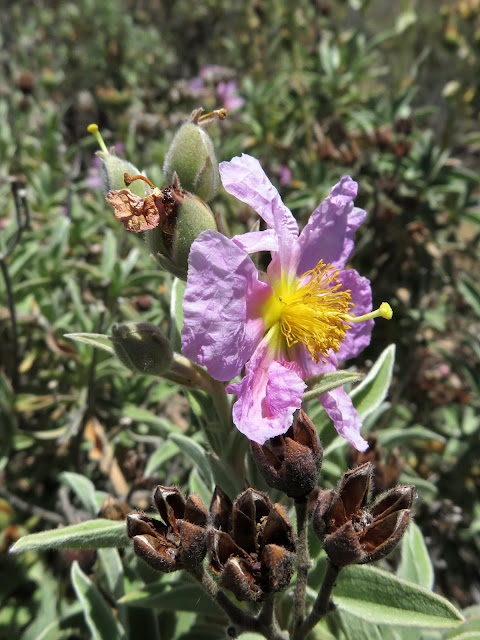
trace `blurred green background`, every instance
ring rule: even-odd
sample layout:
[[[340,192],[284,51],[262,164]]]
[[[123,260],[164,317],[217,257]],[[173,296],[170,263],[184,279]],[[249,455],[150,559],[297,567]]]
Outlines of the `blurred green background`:
[[[177,127],[195,107],[229,109],[228,119],[209,128],[221,161],[245,152],[256,155],[301,224],[342,175],[349,174],[360,184],[356,204],[369,212],[351,264],[371,280],[375,305],[386,299],[394,309],[394,321],[377,323],[371,345],[357,362],[365,371],[389,343],[397,344],[397,361],[389,400],[366,426],[386,487],[399,480],[417,484],[417,522],[425,535],[436,572],[436,589],[462,608],[480,602],[479,534],[480,530],[480,263],[480,135],[477,128],[480,105],[480,2],[476,0],[323,0],[185,1],[45,1],[12,3],[1,15],[0,80],[0,489],[1,572],[13,569],[0,583],[0,637],[37,638],[41,615],[66,620],[59,637],[88,638],[83,620],[71,606],[74,598],[67,576],[74,554],[86,572],[95,567],[95,553],[6,556],[9,545],[25,533],[80,521],[88,516],[72,490],[72,472],[92,480],[98,501],[127,495],[129,505],[147,509],[156,482],[184,484],[190,470],[176,449],[165,446],[165,425],[171,422],[188,434],[196,431],[186,400],[177,387],[151,378],[132,375],[113,357],[62,337],[71,332],[107,333],[113,322],[143,319],[167,328],[171,277],[158,270],[139,238],[126,233],[103,199],[94,139],[85,131],[88,124],[97,122],[105,140],[161,186],[163,157]],[[212,204],[232,233],[248,230],[256,219],[250,210],[221,195]],[[334,485],[339,476],[325,470],[324,483]],[[348,451],[342,468],[356,460]]]

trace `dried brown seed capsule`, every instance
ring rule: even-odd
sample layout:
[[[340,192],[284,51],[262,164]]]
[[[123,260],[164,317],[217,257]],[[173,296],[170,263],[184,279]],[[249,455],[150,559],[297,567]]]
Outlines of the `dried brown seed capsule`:
[[[163,522],[140,513],[133,512],[127,516],[127,534],[133,541],[134,551],[154,569],[164,572],[169,572],[184,568],[192,568],[200,564],[206,555],[207,547],[207,535],[208,513],[203,503],[197,494],[192,494],[186,501],[178,488],[158,485],[154,494],[154,500]]]
[[[367,506],[373,466],[368,463],[344,474],[337,491],[329,490],[320,492],[313,518],[313,528],[323,542],[323,546],[333,564],[339,567],[354,563],[366,563],[375,561],[387,556],[399,542],[408,524],[414,497],[414,486],[399,486],[379,497],[373,505]]]
[[[251,441],[252,455],[259,469],[266,481],[271,487],[281,490],[289,496],[298,499],[308,495],[314,488],[323,459],[323,452],[317,432],[313,424],[304,411],[300,410],[293,424],[285,434],[270,439],[263,446]]]
[[[295,543],[293,529],[282,506],[271,503],[267,495],[249,488],[239,495],[233,506],[221,490],[217,489],[212,500],[212,518],[217,528],[213,529],[209,537],[210,566],[212,570],[220,576],[220,584],[234,593],[238,600],[257,601],[264,599],[267,594],[285,589],[289,583],[294,571]]]

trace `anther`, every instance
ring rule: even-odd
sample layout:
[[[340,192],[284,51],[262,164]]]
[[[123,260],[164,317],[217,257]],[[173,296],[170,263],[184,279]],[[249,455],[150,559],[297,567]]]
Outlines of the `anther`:
[[[202,126],[209,124],[214,120],[215,116],[220,120],[224,120],[227,116],[227,109],[221,108],[222,109],[217,109],[203,115],[198,118],[198,124]]]
[[[147,178],[141,174],[133,175],[126,173],[124,173],[124,181],[126,186],[128,187],[133,181],[137,180],[141,180],[147,183],[152,189],[155,188],[153,183]]]

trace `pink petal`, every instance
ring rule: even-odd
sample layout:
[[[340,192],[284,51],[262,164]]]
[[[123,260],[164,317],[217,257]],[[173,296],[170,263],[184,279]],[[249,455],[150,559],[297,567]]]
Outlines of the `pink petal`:
[[[309,378],[329,372],[336,371],[338,368],[338,361],[336,353],[332,350],[330,350],[324,362],[316,362],[312,359],[310,354],[304,346],[297,343],[289,352],[291,359],[299,364],[303,372],[302,378],[305,379]]]
[[[274,279],[279,278],[281,273],[296,274],[299,259],[298,236],[298,224],[289,209],[284,205],[277,190],[267,177],[258,160],[244,153],[242,156],[233,158],[231,162],[222,162],[219,168],[223,186],[228,192],[249,205],[262,217],[269,227],[274,229],[277,238],[278,248],[278,254],[273,254],[268,276]]]
[[[278,242],[276,232],[272,229],[261,231],[254,231],[234,236],[232,240],[235,244],[249,254],[264,251],[274,252],[278,251]]]
[[[269,227],[275,228],[275,218],[284,218],[291,235],[298,235],[298,224],[289,210],[283,203],[277,190],[266,175],[257,159],[246,154],[239,157],[235,157],[229,162],[220,162],[219,169],[222,183],[226,191],[251,207],[262,217]]]
[[[236,394],[238,398],[233,407],[233,419],[237,428],[252,441],[262,444],[270,438],[285,433],[292,424],[294,412],[300,408],[303,393],[306,387],[301,377],[301,371],[299,366],[292,362],[282,362],[274,360],[269,351],[268,334],[261,343],[246,366],[245,376],[240,382],[232,384],[227,387],[227,392]]]
[[[343,388],[338,388],[321,395],[319,398],[327,414],[333,422],[338,433],[350,443],[359,451],[365,451],[368,447],[368,442],[361,437],[360,430],[362,425],[360,417],[353,404],[350,398]]]
[[[359,316],[367,313],[372,310],[372,296],[370,282],[367,278],[361,276],[354,269],[341,271],[339,275],[339,279],[343,284],[343,289],[351,290],[351,297],[352,301],[355,305],[350,313],[354,316]],[[356,356],[366,347],[370,344],[371,335],[374,325],[374,320],[369,320],[357,323],[351,323],[351,329],[347,330],[346,336],[337,353],[338,360],[347,360]]]
[[[201,233],[192,245],[190,252],[187,284],[183,302],[184,324],[182,331],[182,353],[198,364],[204,365],[214,379],[226,381],[237,376],[251,356],[262,337],[265,327],[258,308],[271,293],[270,285],[259,280],[259,273],[248,255],[230,240],[218,232],[209,230]]]
[[[342,268],[353,251],[354,245],[353,235],[356,230],[365,220],[366,212],[353,206],[353,200],[357,193],[357,184],[348,176],[344,176],[332,190],[330,195],[323,201],[311,215],[307,224],[300,235],[299,241],[301,256],[298,273],[300,275],[314,268],[320,259],[337,267]]]

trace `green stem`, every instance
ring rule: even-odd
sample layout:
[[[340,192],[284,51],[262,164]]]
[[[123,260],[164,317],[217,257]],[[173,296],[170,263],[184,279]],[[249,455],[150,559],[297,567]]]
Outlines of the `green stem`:
[[[232,423],[232,417],[230,403],[225,388],[225,383],[218,381],[212,379],[212,395],[222,428],[223,431],[227,434],[231,431]]]
[[[298,640],[305,638],[308,633],[326,614],[335,609],[334,603],[330,600],[331,594],[339,574],[341,568],[334,565],[327,559],[327,567],[322,586],[311,611],[294,637],[294,640],[298,637]]]
[[[295,505],[297,520],[297,579],[294,597],[294,611],[293,634],[294,640],[301,640],[304,636],[300,634],[301,627],[305,618],[305,605],[308,571],[311,565],[308,547],[308,503],[306,498],[303,499],[295,501]]]

